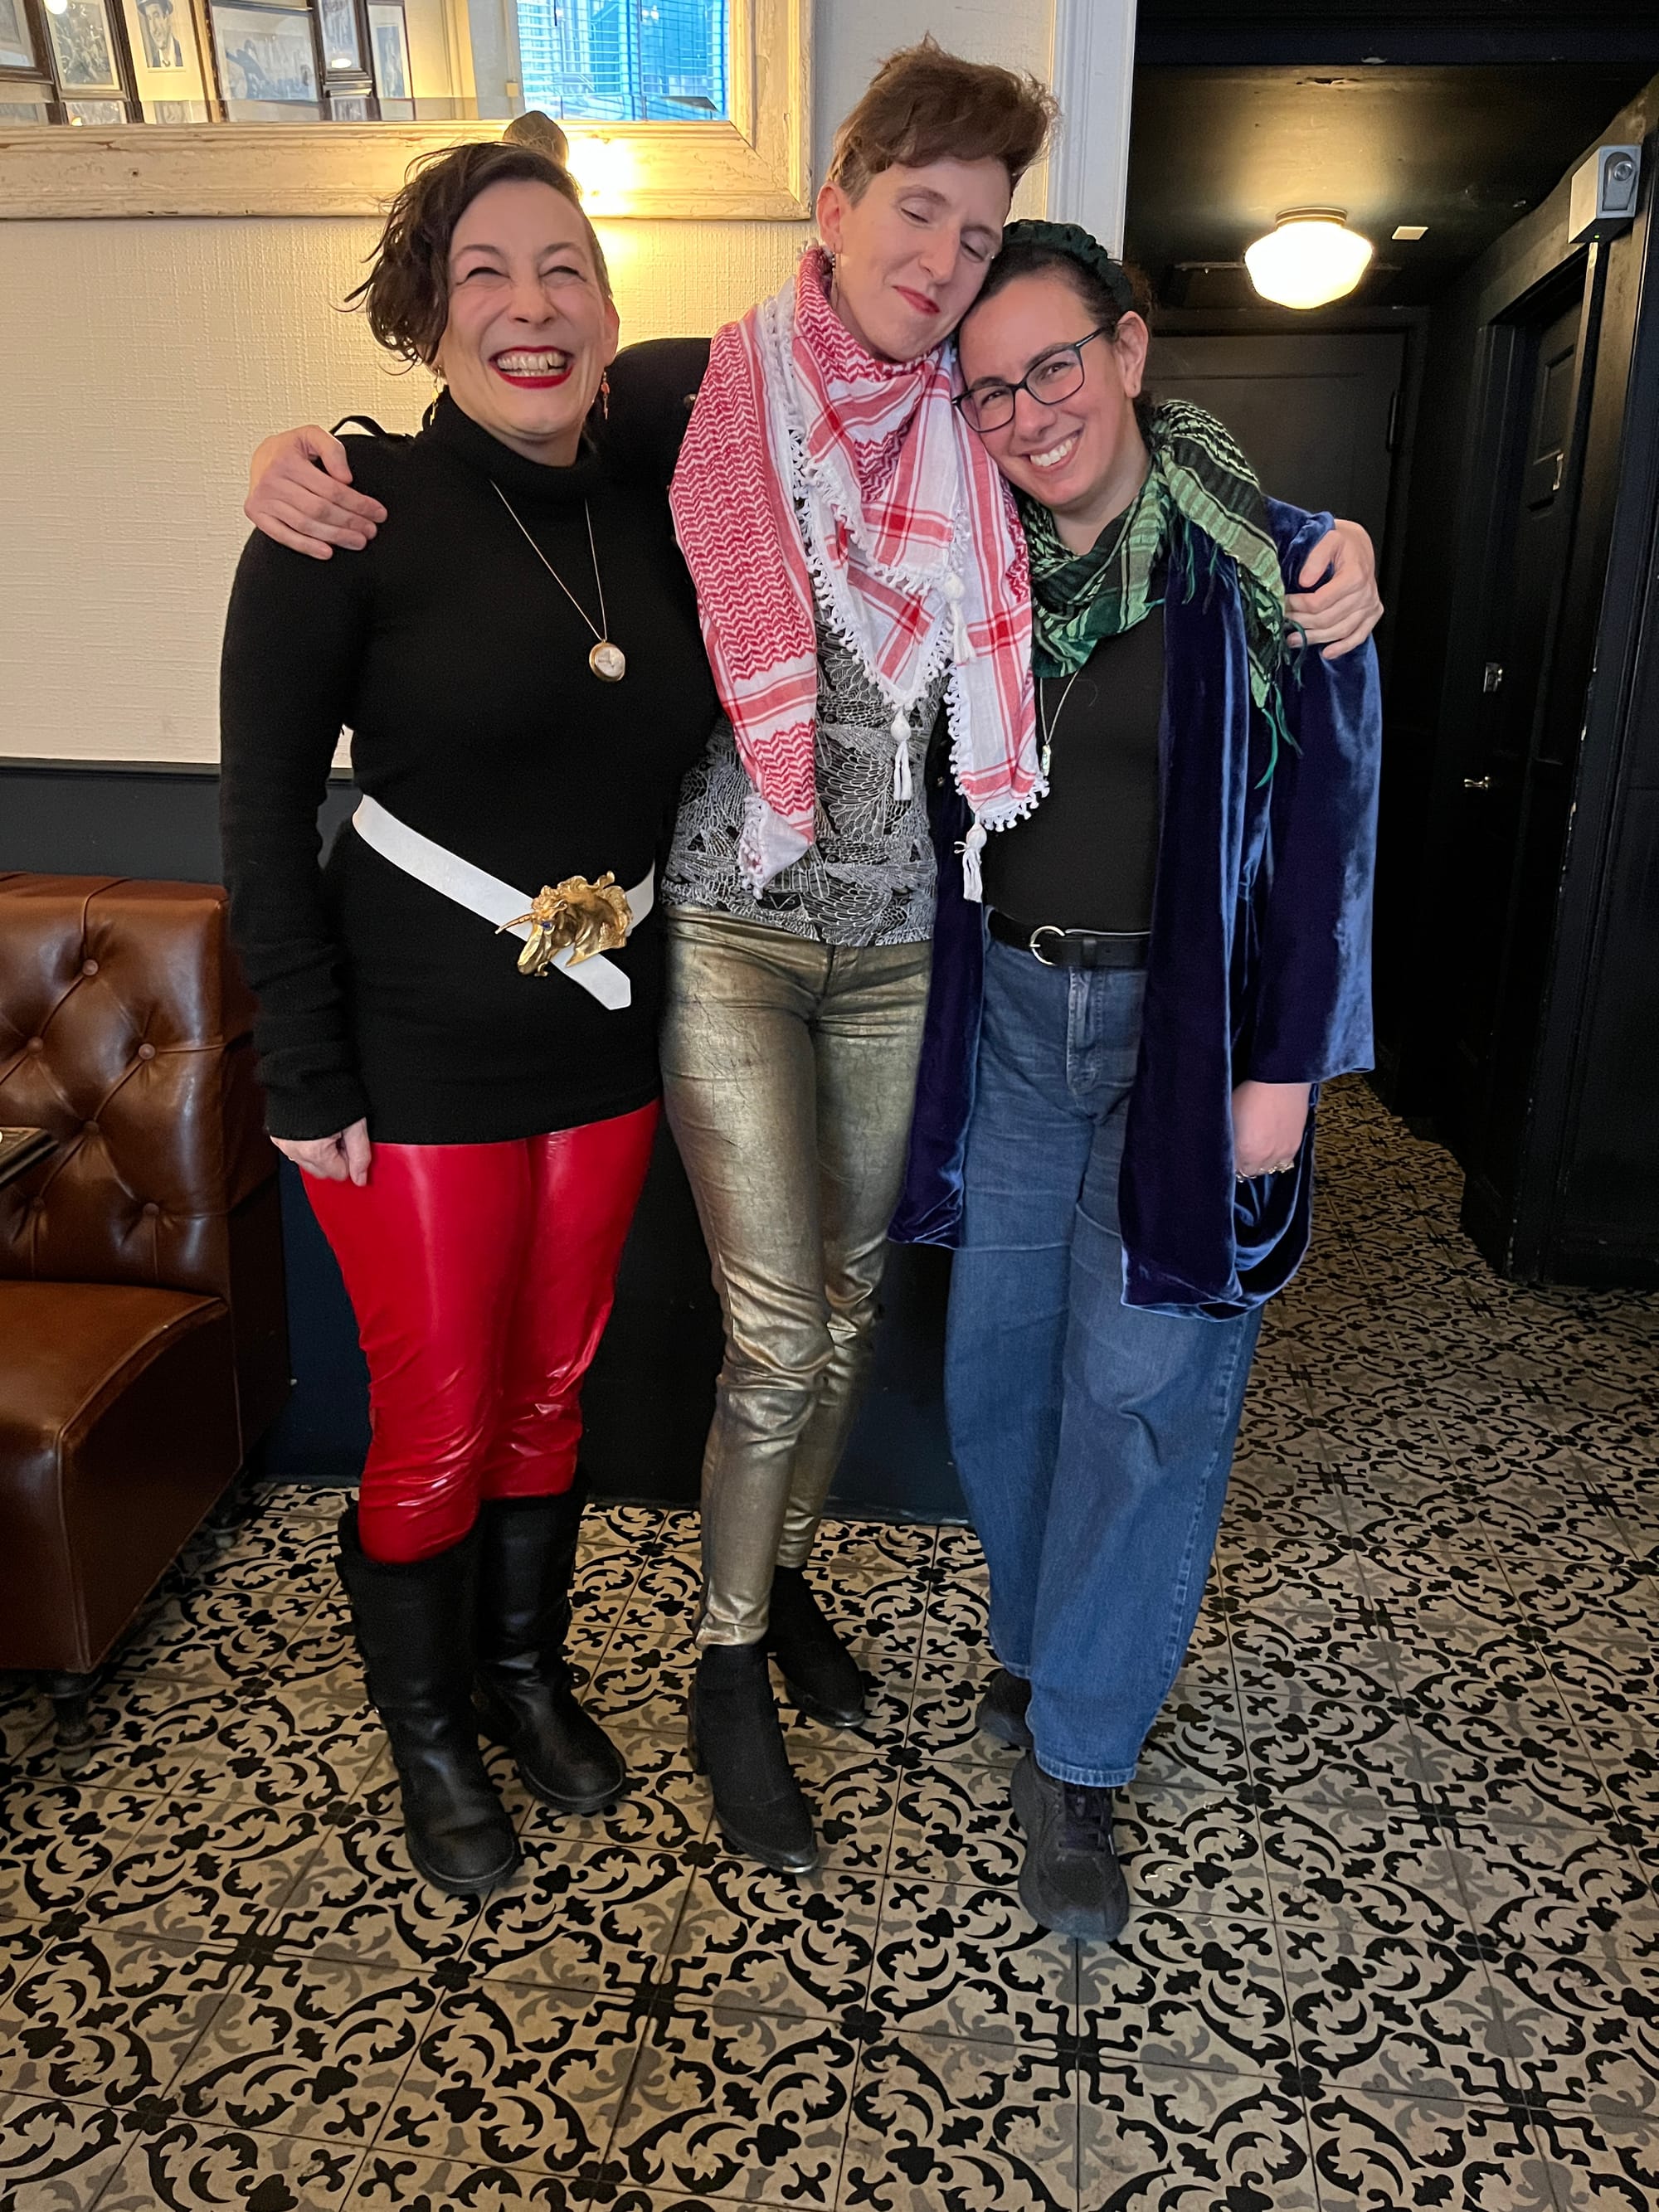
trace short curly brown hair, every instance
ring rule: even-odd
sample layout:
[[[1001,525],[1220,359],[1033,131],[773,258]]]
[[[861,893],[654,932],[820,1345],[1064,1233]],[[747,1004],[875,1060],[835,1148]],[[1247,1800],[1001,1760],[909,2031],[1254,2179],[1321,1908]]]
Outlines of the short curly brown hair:
[[[448,257],[454,231],[465,210],[489,187],[505,181],[526,180],[545,184],[578,210],[600,287],[607,301],[611,296],[609,274],[599,239],[581,208],[580,188],[563,161],[543,145],[520,142],[472,142],[419,158],[392,206],[364,282],[348,296],[350,304],[362,306],[376,341],[411,363],[432,364],[447,324],[449,294]]]
[[[1036,77],[995,65],[975,63],[945,51],[931,36],[889,57],[837,131],[828,176],[856,203],[876,176],[893,166],[921,167],[939,160],[1000,159],[1014,185],[1042,154],[1059,112],[1054,97]]]

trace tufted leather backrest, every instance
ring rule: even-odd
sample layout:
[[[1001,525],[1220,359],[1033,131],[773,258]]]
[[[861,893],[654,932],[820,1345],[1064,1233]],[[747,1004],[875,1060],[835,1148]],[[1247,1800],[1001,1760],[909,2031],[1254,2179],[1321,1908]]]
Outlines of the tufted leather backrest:
[[[0,1124],[46,1127],[61,1141],[58,1153],[0,1188],[0,1277],[148,1285],[229,1297],[228,1214],[275,1173],[276,1157],[263,1133],[263,1101],[255,1079],[252,1042],[253,1003],[228,944],[224,890],[191,884],[0,873]]]

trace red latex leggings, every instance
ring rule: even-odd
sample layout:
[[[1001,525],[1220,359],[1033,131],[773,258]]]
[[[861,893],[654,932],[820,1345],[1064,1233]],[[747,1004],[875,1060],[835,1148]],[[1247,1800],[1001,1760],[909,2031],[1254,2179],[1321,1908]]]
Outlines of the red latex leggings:
[[[532,1139],[483,1145],[375,1146],[367,1185],[304,1178],[309,1200],[340,1265],[369,1368],[373,1437],[362,1477],[357,1528],[364,1552],[379,1561],[409,1562],[447,1549],[466,1535],[483,1499],[556,1494],[572,1485],[580,1432],[580,1389],[611,1310],[617,1264],[647,1170],[659,1111],[655,1103],[629,1115]]]

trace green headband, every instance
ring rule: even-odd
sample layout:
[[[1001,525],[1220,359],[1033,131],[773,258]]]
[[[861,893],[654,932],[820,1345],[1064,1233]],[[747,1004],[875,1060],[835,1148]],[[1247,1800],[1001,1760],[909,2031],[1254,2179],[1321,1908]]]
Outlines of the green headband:
[[[1133,287],[1121,263],[1110,255],[1093,235],[1079,225],[1027,218],[1008,225],[1003,233],[1001,252],[1022,246],[1044,249],[1067,258],[1099,280],[1109,292],[1121,313],[1138,312]]]

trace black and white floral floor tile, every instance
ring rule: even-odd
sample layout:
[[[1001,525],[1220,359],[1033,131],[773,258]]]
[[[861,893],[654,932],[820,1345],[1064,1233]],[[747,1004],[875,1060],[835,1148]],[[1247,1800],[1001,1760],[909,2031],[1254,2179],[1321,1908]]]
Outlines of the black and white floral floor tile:
[[[1559,2212],[1551,2175],[1529,2116],[1520,2106],[1461,2104],[1424,2094],[1381,2095],[1345,2089],[1310,2100],[1309,2121],[1314,2151],[1314,2174],[1322,2212],[1416,2212],[1416,2208],[1462,2208],[1464,2212]]]
[[[114,2178],[97,2201],[103,2212],[155,2212],[170,2206],[224,2207],[230,2212],[330,2212],[346,2204],[362,2154],[297,2137],[233,2130],[176,2118],[134,2141]]]
[[[416,1879],[331,1561],[345,1492],[264,1481],[234,1494],[155,1597],[100,1686],[90,1744],[66,1755],[32,1682],[0,1681],[0,2212],[1651,2212],[1659,2201],[1659,1299],[1500,1284],[1458,1235],[1456,1176],[1350,1084],[1328,1102],[1322,1227],[1308,1268],[1267,1316],[1212,1578],[1188,1656],[1117,1821],[1136,1911],[1117,1946],[1081,1947],[1036,1931],[1018,1906],[1008,1749],[975,1730],[991,1652],[983,1559],[967,1529],[828,1522],[813,1572],[872,1682],[867,1726],[832,1731],[784,1706],[788,1741],[825,1844],[821,1870],[801,1881],[762,1872],[727,1851],[685,1749],[683,1710],[698,1573],[695,1514],[595,1508],[584,1523],[570,1650],[633,1776],[617,1804],[585,1820],[551,1814],[489,1753],[525,1848],[522,1870],[489,1899],[444,1899]]]
[[[988,2044],[917,2034],[884,2038],[864,2047],[856,2072],[837,2203],[852,2212],[933,2212],[952,2204],[1006,2208],[1012,2212],[1069,2212],[1077,2201],[1079,2124],[1075,2067],[1071,2054],[1044,2045]]]
[[[97,2103],[76,2104],[54,2099],[0,2093],[0,2205],[21,2212],[76,2212],[100,2198],[112,2180],[133,2139],[113,2109]]]
[[[859,2047],[831,2021],[676,2002],[647,2024],[636,2066],[596,2181],[679,2191],[722,2202],[829,2209],[836,2203]]]
[[[1273,2207],[1276,2212],[1317,2212],[1319,2203],[1304,2099],[1261,2078],[1194,2069],[1102,2063],[1082,2081],[1079,2136],[1079,2197],[1083,2212],[1115,2212],[1127,2205],[1146,2212],[1211,2212],[1211,2208]]]

